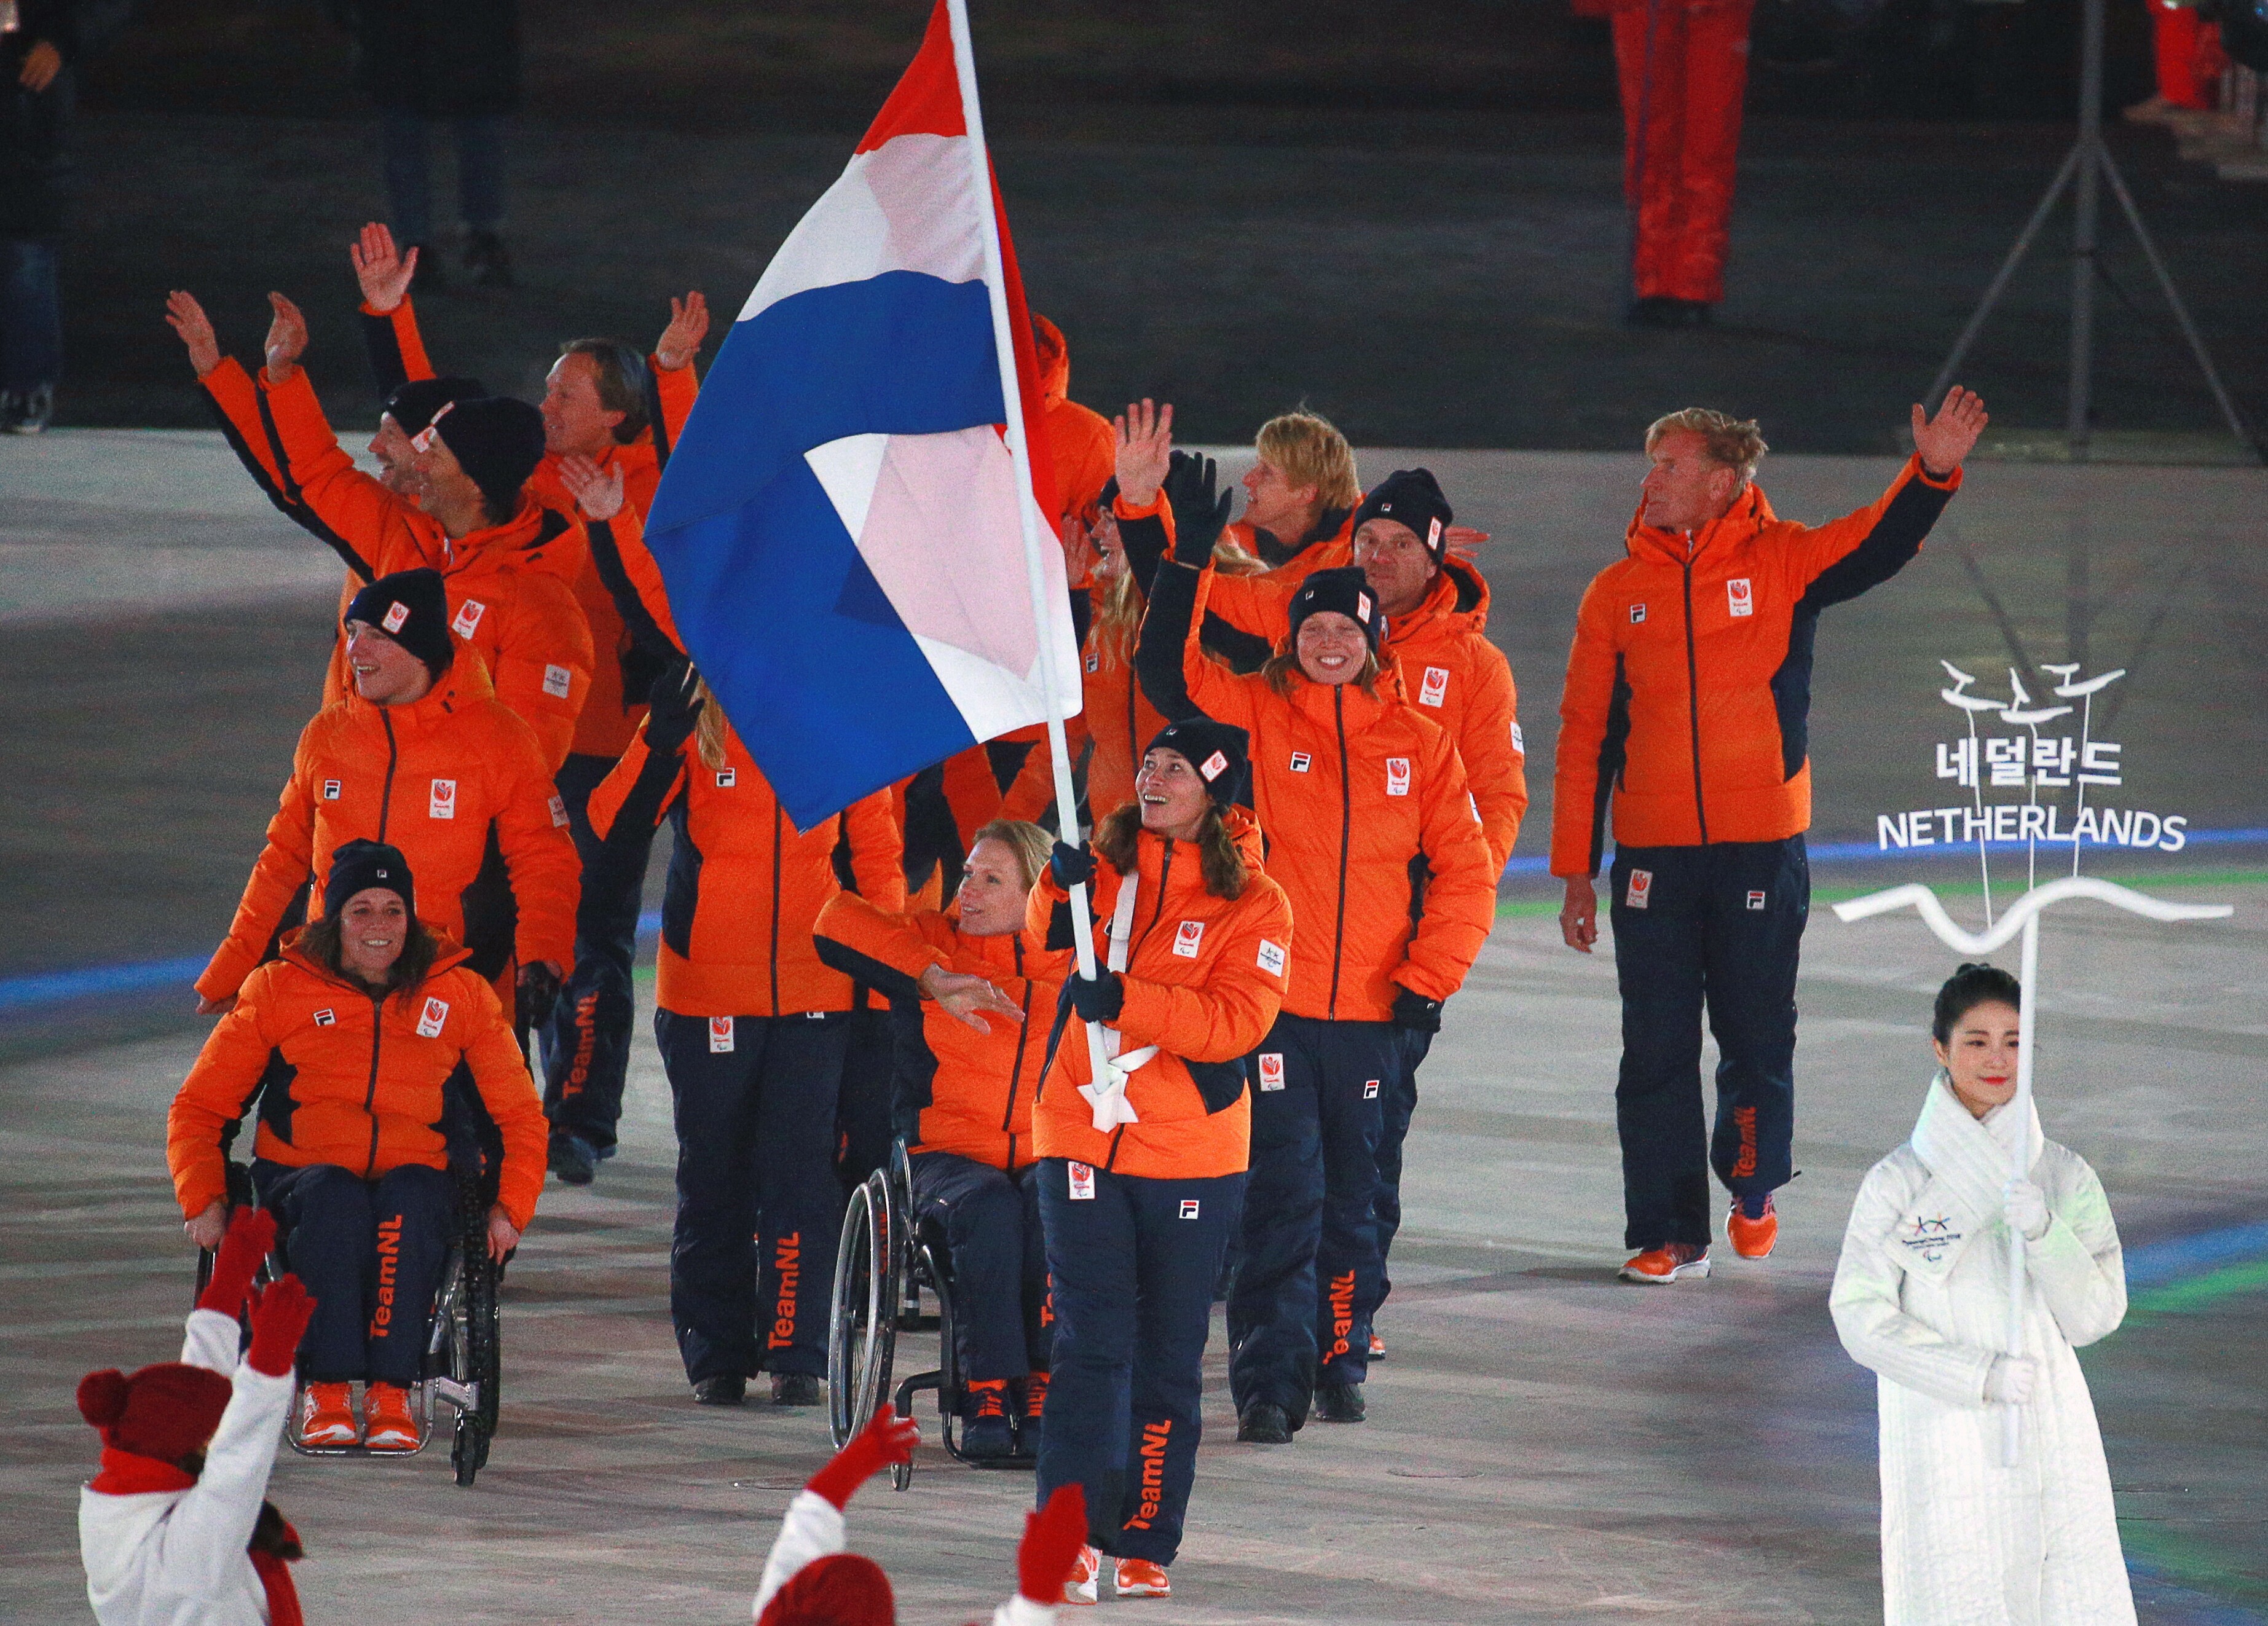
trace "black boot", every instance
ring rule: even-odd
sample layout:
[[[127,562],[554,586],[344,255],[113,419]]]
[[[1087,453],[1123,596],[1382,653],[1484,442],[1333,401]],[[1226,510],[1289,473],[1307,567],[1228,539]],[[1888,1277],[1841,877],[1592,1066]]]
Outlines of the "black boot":
[[[1366,1405],[1360,1386],[1354,1384],[1322,1383],[1316,1386],[1314,1394],[1314,1411],[1319,1420],[1336,1423],[1360,1423],[1366,1419]]]
[[[1277,1445],[1291,1443],[1293,1432],[1287,1414],[1283,1408],[1268,1402],[1256,1402],[1246,1409],[1240,1418],[1237,1438],[1240,1442]]]
[[[464,254],[465,269],[475,286],[507,289],[516,286],[510,257],[498,234],[492,231],[474,230],[469,232]]]
[[[771,1375],[771,1396],[773,1405],[785,1407],[810,1407],[823,1404],[825,1398],[823,1387],[819,1377],[808,1374],[779,1372]]]
[[[743,1405],[745,1397],[745,1378],[736,1374],[725,1374],[697,1380],[691,1385],[696,1403],[704,1406],[735,1407]]]

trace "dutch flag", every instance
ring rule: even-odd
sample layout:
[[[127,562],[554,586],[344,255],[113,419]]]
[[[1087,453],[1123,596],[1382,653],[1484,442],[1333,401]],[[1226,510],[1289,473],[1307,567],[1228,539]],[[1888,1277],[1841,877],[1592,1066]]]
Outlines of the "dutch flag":
[[[646,531],[683,644],[799,827],[808,828],[852,800],[983,740],[1048,719],[1049,687],[1058,717],[1077,712],[1081,685],[1061,555],[1044,516],[1056,511],[1028,314],[985,151],[961,0],[939,0],[920,50],[837,180],[784,240],[727,335],[659,488]],[[1014,377],[1018,401],[1004,400],[1003,373]]]

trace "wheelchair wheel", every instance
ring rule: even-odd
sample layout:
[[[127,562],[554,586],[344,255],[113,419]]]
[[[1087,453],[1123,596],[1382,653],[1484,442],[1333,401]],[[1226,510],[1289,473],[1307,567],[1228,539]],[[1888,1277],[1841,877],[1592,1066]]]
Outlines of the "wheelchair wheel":
[[[448,1266],[442,1299],[446,1376],[475,1397],[473,1405],[457,1413],[450,1457],[458,1485],[469,1487],[486,1461],[500,1410],[500,1346],[497,1265],[486,1251],[484,1222],[476,1241],[469,1232]]]
[[[902,1245],[885,1176],[878,1173],[850,1193],[839,1246],[831,1298],[828,1353],[828,1408],[830,1432],[838,1449],[866,1426],[887,1389],[895,1347],[896,1309],[902,1291]]]

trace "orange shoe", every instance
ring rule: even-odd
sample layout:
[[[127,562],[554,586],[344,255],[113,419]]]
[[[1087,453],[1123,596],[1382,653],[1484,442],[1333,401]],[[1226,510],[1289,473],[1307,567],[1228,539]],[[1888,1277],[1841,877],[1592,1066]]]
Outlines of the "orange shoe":
[[[1623,1280],[1646,1284],[1668,1284],[1689,1277],[1705,1277],[1711,1273],[1706,1247],[1692,1244],[1671,1243],[1640,1252],[1625,1262],[1619,1273]]]
[[[319,1447],[350,1446],[358,1443],[361,1432],[355,1416],[350,1385],[345,1382],[331,1383],[308,1382],[304,1387],[300,1421],[300,1438],[302,1445]]]
[[[1095,1605],[1099,1600],[1100,1574],[1102,1555],[1094,1545],[1082,1545],[1064,1589],[1064,1603],[1072,1605]]]
[[[1114,1585],[1116,1597],[1123,1598],[1162,1598],[1170,1596],[1172,1589],[1167,1571],[1161,1566],[1147,1560],[1130,1558],[1116,1561]]]
[[[1038,1422],[1043,1416],[1049,1381],[1049,1372],[1035,1372],[1028,1374],[1025,1380],[1024,1417],[1030,1422]]]
[[[1736,1254],[1747,1260],[1763,1260],[1770,1255],[1776,1243],[1778,1226],[1773,1198],[1769,1193],[1764,1198],[1763,1213],[1756,1218],[1748,1218],[1736,1199],[1728,1211],[1727,1225],[1727,1238]]]
[[[364,1397],[366,1424],[364,1445],[373,1452],[414,1452],[419,1445],[420,1430],[409,1409],[408,1389],[389,1384],[373,1381],[366,1385]]]

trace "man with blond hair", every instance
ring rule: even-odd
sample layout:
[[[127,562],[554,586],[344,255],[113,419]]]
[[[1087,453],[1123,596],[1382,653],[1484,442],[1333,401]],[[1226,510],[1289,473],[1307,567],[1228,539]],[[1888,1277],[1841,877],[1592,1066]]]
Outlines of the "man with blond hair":
[[[1961,480],[1961,466],[1988,420],[1977,396],[1955,386],[1934,418],[1911,408],[1913,453],[1878,501],[1817,528],[1778,519],[1752,475],[1766,448],[1756,424],[1704,408],[1672,413],[1652,424],[1646,443],[1650,463],[1622,557],[1594,578],[1580,608],[1563,697],[1555,784],[1550,871],[1566,881],[1560,925],[1567,945],[1588,953],[1598,937],[1594,887],[1610,801],[1616,842],[1609,894],[1624,1048],[1616,1095],[1625,1187],[1627,1280],[1656,1284],[1708,1275],[1710,1167],[1733,1194],[1727,1233],[1736,1254],[1761,1261],[1777,1241],[1773,1191],[1791,1177],[1796,967],[1810,894],[1804,838],[1812,811],[1807,735],[1812,652],[1819,611],[1886,581],[1913,557]],[[1704,1009],[1720,1050],[1714,1135],[1705,1135],[1700,1073]]]
[[[1323,416],[1302,409],[1282,414],[1263,423],[1255,438],[1256,464],[1241,479],[1248,497],[1243,516],[1227,529],[1225,537],[1293,578],[1292,586],[1322,563],[1344,564],[1344,558],[1322,559],[1332,544],[1347,542],[1348,521],[1362,497],[1354,455],[1344,435]]]

